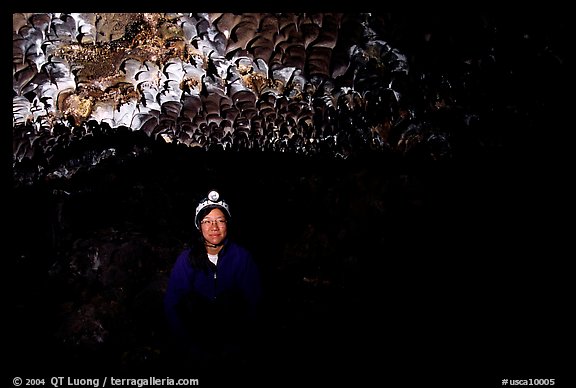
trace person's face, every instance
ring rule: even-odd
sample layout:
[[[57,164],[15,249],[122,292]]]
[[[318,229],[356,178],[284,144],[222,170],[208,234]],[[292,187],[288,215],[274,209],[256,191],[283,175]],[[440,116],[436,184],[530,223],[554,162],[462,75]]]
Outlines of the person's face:
[[[218,208],[214,208],[200,221],[200,225],[202,234],[205,240],[211,244],[218,245],[226,238],[227,234],[227,223],[226,218],[222,210]]]

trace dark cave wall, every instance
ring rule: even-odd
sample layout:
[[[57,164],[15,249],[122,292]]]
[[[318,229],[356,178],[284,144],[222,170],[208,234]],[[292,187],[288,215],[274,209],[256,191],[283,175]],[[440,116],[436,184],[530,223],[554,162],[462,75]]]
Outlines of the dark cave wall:
[[[165,334],[161,314],[161,298],[167,274],[177,254],[189,241],[192,230],[191,220],[196,203],[211,187],[217,187],[231,204],[234,237],[252,250],[263,272],[270,319],[273,325],[280,325],[278,314],[289,322],[301,315],[299,304],[318,303],[318,291],[332,304],[342,298],[355,301],[375,280],[363,273],[365,267],[404,267],[400,260],[408,259],[421,262],[415,255],[436,245],[449,246],[451,241],[435,241],[440,235],[429,228],[439,219],[443,223],[455,216],[453,205],[456,195],[431,176],[419,175],[377,154],[354,161],[309,158],[284,155],[190,153],[182,148],[165,145],[136,160],[100,166],[68,181],[48,181],[33,187],[21,187],[13,203],[19,210],[13,224],[13,254],[16,327],[28,349],[41,343],[66,360],[110,353],[109,362],[120,365],[140,362],[155,349],[161,349]],[[42,330],[35,330],[35,315],[40,315],[47,324]],[[293,317],[281,311],[294,308]]]
[[[512,236],[512,228],[530,238],[543,232],[532,223],[524,224],[522,193],[526,183],[513,175],[511,164],[486,160],[479,165],[458,163],[409,163],[375,153],[348,160],[300,157],[294,155],[247,153],[196,153],[168,144],[152,148],[150,153],[136,159],[101,165],[69,180],[47,181],[37,186],[19,188],[13,202],[19,211],[13,223],[12,289],[15,344],[14,359],[47,369],[88,368],[97,363],[100,371],[121,369],[138,373],[149,368],[170,371],[161,301],[168,273],[178,252],[190,241],[192,215],[197,202],[211,187],[217,187],[231,204],[234,237],[253,252],[262,271],[266,292],[264,357],[276,357],[278,371],[321,357],[329,368],[347,361],[353,366],[367,361],[365,343],[386,344],[407,358],[411,348],[443,346],[462,353],[468,346],[488,352],[500,341],[518,348],[513,353],[523,361],[548,367],[554,362],[534,355],[552,349],[556,339],[525,342],[527,332],[552,325],[536,319],[527,324],[512,315],[528,309],[561,307],[565,282],[544,281],[548,288],[530,288],[539,273],[553,274],[560,264],[541,267],[530,261],[520,262],[527,253],[544,251],[544,243],[526,245],[525,239]],[[508,321],[496,325],[494,319],[506,311]],[[382,328],[396,334],[391,337],[381,333]],[[493,356],[504,365],[507,356]],[[353,353],[361,354],[352,361],[348,356]],[[312,346],[312,354],[302,350]]]

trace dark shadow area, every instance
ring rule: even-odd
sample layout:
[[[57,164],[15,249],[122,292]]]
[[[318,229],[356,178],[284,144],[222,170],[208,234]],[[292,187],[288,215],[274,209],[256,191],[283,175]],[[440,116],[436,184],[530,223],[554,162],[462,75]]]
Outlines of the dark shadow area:
[[[568,266],[561,252],[563,231],[550,224],[547,214],[535,201],[536,172],[526,179],[509,160],[485,159],[482,164],[447,162],[417,165],[370,153],[352,160],[312,159],[285,155],[195,153],[162,144],[147,156],[124,164],[103,166],[68,181],[53,181],[15,190],[11,245],[14,253],[9,262],[10,317],[9,360],[11,370],[24,372],[112,374],[200,377],[203,383],[242,376],[276,386],[261,373],[264,369],[280,383],[306,381],[322,383],[369,381],[383,376],[395,380],[404,376],[444,378],[454,373],[479,379],[530,371],[530,376],[558,376],[565,361],[569,317]],[[232,208],[234,237],[253,252],[263,273],[266,300],[251,357],[223,372],[225,361],[199,369],[171,357],[162,310],[162,298],[168,272],[180,249],[188,242],[195,203],[212,186],[226,193]],[[553,199],[537,195],[540,202]]]

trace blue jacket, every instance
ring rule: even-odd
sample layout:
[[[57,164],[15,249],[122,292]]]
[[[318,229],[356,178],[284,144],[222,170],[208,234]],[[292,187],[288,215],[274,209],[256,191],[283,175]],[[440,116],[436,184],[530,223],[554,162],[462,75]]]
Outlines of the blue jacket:
[[[228,240],[220,252],[216,267],[212,266],[206,271],[198,270],[193,268],[188,257],[190,248],[180,253],[171,271],[164,299],[164,309],[170,328],[179,340],[189,341],[194,339],[195,334],[190,329],[191,323],[207,322],[219,324],[234,325],[234,321],[229,320],[230,314],[227,318],[207,316],[220,313],[224,310],[237,313],[232,319],[250,320],[255,318],[262,296],[262,288],[259,270],[250,253],[240,245]],[[211,325],[208,329],[219,329]]]

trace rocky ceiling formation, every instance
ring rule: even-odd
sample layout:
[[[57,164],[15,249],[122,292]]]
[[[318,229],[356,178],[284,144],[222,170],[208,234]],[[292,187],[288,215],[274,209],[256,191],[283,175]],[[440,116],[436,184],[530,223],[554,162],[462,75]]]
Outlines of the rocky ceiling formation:
[[[390,15],[361,14],[177,13],[114,13],[14,13],[13,20],[13,164],[16,183],[29,184],[43,178],[70,178],[80,167],[89,168],[109,158],[137,157],[153,142],[170,143],[197,150],[284,152],[308,155],[320,154],[341,158],[368,151],[387,152],[402,156],[413,154],[430,159],[449,159],[461,145],[500,148],[504,134],[485,119],[496,116],[505,117],[542,107],[538,86],[533,101],[522,95],[525,87],[512,91],[528,76],[521,70],[525,65],[558,67],[562,62],[555,47],[535,35],[506,35],[495,17],[475,17],[462,33],[420,28],[418,55],[403,43],[402,34],[412,33]],[[128,139],[121,147],[118,138]]]
[[[145,133],[149,138],[207,150],[215,149],[234,150],[248,149],[309,153],[326,152],[345,156],[354,138],[380,148],[385,146],[387,130],[400,114],[398,104],[402,91],[400,85],[408,70],[406,59],[400,52],[379,38],[370,26],[368,15],[320,14],[128,14],[13,14],[13,77],[14,160],[16,164],[31,160],[44,167],[40,161],[82,139],[95,136],[97,130],[109,132],[121,127]],[[69,174],[70,166],[55,166],[61,175]],[[384,113],[380,118],[370,117],[376,111]],[[100,154],[89,157],[94,160],[102,158]]]

